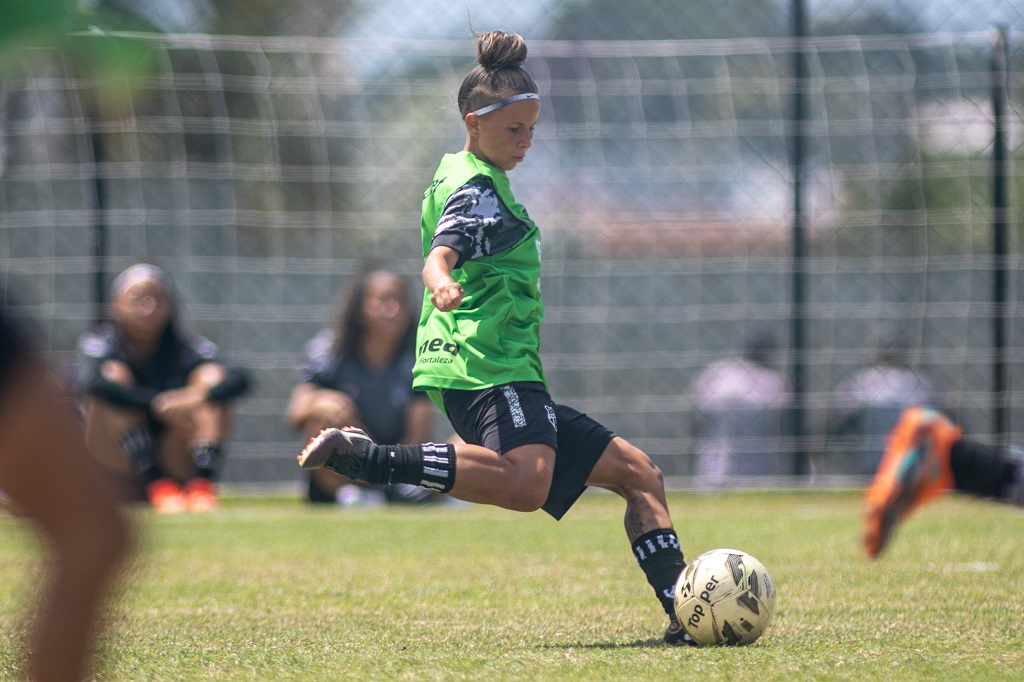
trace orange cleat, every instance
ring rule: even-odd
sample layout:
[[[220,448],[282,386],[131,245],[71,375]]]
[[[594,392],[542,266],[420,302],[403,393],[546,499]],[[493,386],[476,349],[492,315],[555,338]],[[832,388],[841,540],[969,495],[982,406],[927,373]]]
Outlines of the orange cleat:
[[[155,513],[160,514],[176,514],[186,511],[186,505],[185,498],[179,485],[166,477],[152,482],[147,487],[147,497]]]
[[[961,435],[962,429],[933,409],[913,407],[904,411],[890,435],[884,455],[872,482],[865,492],[867,507],[865,522],[864,547],[871,559],[880,556],[886,548],[897,525],[913,511],[936,496],[954,487],[954,480],[950,465],[951,446]]]
[[[209,512],[218,507],[218,499],[216,487],[209,479],[201,478],[197,478],[190,481],[186,486],[184,490],[185,501],[189,511],[200,513]]]

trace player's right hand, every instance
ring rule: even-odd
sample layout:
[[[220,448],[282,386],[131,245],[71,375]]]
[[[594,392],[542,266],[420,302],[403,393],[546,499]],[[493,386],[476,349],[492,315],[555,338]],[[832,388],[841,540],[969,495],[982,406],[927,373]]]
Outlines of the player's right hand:
[[[461,303],[464,297],[464,290],[462,286],[456,282],[452,281],[440,285],[431,293],[431,303],[441,312],[447,312],[457,309]]]

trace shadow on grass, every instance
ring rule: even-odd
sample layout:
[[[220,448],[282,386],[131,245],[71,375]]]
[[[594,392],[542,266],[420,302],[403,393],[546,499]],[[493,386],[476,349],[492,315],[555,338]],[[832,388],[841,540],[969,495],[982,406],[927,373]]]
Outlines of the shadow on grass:
[[[665,644],[662,638],[657,639],[637,640],[627,643],[602,643],[598,642],[592,643],[564,644],[547,644],[538,646],[539,649],[550,649],[555,650],[578,649],[607,650],[626,649],[661,648],[675,648]]]

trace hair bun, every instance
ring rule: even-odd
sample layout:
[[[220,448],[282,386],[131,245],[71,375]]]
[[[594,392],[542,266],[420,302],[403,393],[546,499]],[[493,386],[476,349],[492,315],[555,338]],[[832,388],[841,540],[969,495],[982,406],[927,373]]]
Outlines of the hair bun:
[[[521,67],[527,58],[527,45],[521,35],[499,31],[491,31],[477,36],[477,61],[485,71],[494,71],[506,68]]]

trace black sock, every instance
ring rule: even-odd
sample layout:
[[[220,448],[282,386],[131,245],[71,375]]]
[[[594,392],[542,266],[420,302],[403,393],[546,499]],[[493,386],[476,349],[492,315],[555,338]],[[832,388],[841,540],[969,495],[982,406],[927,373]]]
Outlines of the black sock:
[[[373,484],[390,484],[409,483],[442,493],[448,493],[454,485],[456,469],[455,446],[450,444],[425,443],[418,445],[378,445],[369,449],[366,456],[366,461],[362,468],[362,479]]]
[[[150,429],[143,427],[130,428],[122,434],[119,440],[119,446],[121,451],[129,461],[134,471],[141,479],[146,486],[164,476],[158,464],[155,453],[156,447],[155,439]]]
[[[220,470],[223,459],[223,450],[219,442],[207,441],[209,442],[199,442],[191,444],[191,455],[196,468],[196,476],[200,478],[205,478],[211,481],[215,481]]]
[[[994,498],[1020,506],[1024,505],[1024,457],[1019,453],[1004,447],[984,444],[960,438],[952,446],[950,456],[950,464],[953,474],[956,490],[984,497]]]
[[[1024,452],[1015,449],[1010,451],[1011,456],[1016,460],[1016,465],[1014,473],[1010,481],[1003,489],[1000,494],[1000,499],[1005,502],[1012,504],[1018,507],[1024,507]]]
[[[675,619],[674,600],[674,590],[676,582],[685,565],[679,541],[672,528],[652,530],[633,541],[633,551],[639,565],[656,594],[663,608],[670,618]]]

